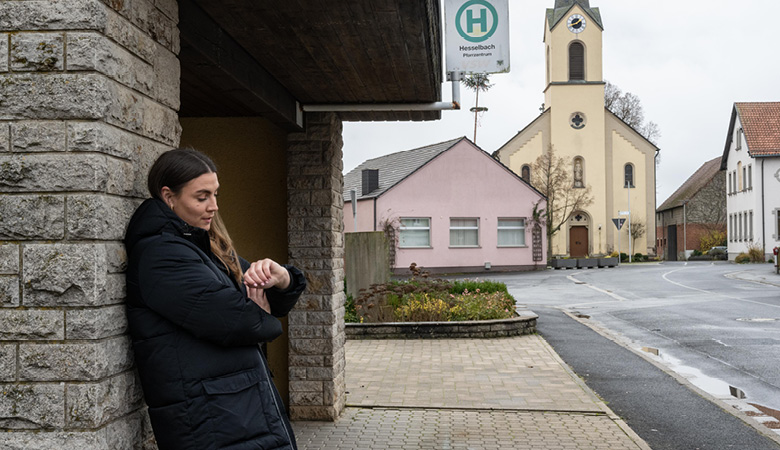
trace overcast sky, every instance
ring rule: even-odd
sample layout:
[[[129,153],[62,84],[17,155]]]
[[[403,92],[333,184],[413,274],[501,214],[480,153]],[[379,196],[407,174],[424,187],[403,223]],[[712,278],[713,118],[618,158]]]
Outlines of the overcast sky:
[[[704,162],[722,155],[733,102],[750,101],[780,101],[780,54],[777,50],[777,40],[780,33],[780,1],[776,0],[687,0],[630,1],[626,0],[591,0],[590,6],[600,8],[603,24],[603,73],[605,79],[640,98],[647,119],[657,123],[660,129],[661,160],[657,175],[657,205],[661,204]],[[488,153],[495,151],[535,118],[544,99],[544,47],[543,40],[545,9],[554,6],[554,0],[509,0],[511,27],[511,73],[493,75],[494,88],[480,95],[480,105],[490,108],[481,118],[477,132],[477,144]],[[440,121],[412,122],[344,123],[344,174],[367,159],[464,136],[473,138],[474,116],[468,109],[474,105],[474,94],[461,87],[462,111],[443,111]],[[449,81],[442,86],[443,101],[451,101],[451,86]]]

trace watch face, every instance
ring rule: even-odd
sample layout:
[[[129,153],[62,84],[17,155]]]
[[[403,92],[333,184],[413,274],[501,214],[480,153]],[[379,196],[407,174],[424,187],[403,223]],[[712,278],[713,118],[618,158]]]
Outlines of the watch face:
[[[568,18],[567,22],[567,26],[570,31],[574,33],[579,33],[583,31],[586,27],[586,23],[585,19],[582,15],[578,14],[573,14]]]

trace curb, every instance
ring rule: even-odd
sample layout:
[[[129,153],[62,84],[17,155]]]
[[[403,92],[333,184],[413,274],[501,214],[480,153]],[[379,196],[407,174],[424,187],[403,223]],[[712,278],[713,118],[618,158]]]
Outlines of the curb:
[[[608,330],[598,325],[576,316],[566,310],[559,308],[566,315],[604,337],[637,355],[674,379],[681,384],[717,406],[726,412],[739,419],[749,426],[753,428],[760,434],[780,444],[780,436],[753,418],[724,401],[703,390],[692,384],[689,380],[647,354],[630,346],[621,339],[614,335]]]

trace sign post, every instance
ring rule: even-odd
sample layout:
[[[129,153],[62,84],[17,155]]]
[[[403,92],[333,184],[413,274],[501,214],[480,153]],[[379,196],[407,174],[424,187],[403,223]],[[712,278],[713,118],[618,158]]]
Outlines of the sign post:
[[[477,73],[502,73],[509,72],[509,29],[508,0],[445,0],[446,70],[448,74],[452,72]]]
[[[622,227],[626,220],[627,219],[621,218],[613,218],[612,220],[616,227],[618,231],[618,264],[620,264],[620,231]],[[622,211],[618,212],[622,215]]]

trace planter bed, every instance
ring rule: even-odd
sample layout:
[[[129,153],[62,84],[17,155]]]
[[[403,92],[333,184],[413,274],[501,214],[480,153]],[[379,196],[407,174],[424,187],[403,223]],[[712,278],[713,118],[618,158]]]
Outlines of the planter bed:
[[[508,319],[473,321],[441,322],[396,322],[374,323],[346,323],[345,332],[347,339],[386,339],[455,338],[489,338],[515,336],[536,333],[536,321],[538,316],[530,311],[523,311],[516,317]]]

